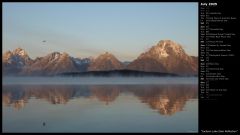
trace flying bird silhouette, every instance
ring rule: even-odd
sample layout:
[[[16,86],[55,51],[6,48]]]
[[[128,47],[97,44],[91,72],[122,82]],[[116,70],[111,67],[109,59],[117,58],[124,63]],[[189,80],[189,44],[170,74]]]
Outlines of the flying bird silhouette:
[[[41,41],[44,42],[46,42],[46,40]]]

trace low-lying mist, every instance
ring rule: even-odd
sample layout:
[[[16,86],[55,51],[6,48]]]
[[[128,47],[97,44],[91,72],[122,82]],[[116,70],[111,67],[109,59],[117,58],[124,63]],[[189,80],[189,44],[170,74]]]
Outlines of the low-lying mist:
[[[74,84],[81,85],[105,85],[124,84],[140,84],[138,85],[144,84],[142,85],[151,84],[198,84],[198,78],[196,77],[119,77],[121,76],[115,77],[61,77],[57,76],[53,77],[24,77],[4,76],[3,79],[3,85],[25,84],[30,84],[28,85],[35,84],[41,84],[46,85],[55,84],[70,85]]]

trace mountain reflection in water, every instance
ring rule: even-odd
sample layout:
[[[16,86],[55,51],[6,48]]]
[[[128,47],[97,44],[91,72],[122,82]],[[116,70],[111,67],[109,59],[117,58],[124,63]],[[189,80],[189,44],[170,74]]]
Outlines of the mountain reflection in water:
[[[79,85],[49,85],[45,86],[37,85],[7,85],[3,87],[2,96],[3,104],[6,106],[12,106],[18,110],[24,107],[29,101],[32,98],[42,99],[47,101],[52,104],[67,104],[71,99],[78,98],[95,98],[99,100],[99,102],[103,102],[107,105],[116,100],[120,94],[130,94],[136,97],[143,103],[147,104],[151,109],[156,110],[162,115],[172,115],[177,112],[182,111],[187,101],[193,99],[197,99],[198,92],[197,91],[197,85],[91,85],[87,86]]]

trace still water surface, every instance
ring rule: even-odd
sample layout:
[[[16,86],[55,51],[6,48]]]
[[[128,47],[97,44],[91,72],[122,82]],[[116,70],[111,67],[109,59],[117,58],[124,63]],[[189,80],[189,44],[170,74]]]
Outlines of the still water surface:
[[[197,132],[198,128],[198,91],[197,84],[178,84],[142,85],[118,85],[114,84],[110,85],[38,85],[26,85],[13,84],[9,85],[3,85],[2,98],[3,110],[3,132]]]

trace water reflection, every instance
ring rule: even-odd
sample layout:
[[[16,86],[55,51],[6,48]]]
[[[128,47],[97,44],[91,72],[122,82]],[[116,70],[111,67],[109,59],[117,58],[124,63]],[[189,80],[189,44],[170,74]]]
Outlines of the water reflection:
[[[29,101],[32,98],[42,99],[52,104],[67,104],[71,99],[76,98],[96,98],[99,102],[103,102],[107,105],[116,100],[121,94],[125,94],[132,95],[136,97],[143,103],[148,105],[150,109],[156,110],[162,115],[172,115],[177,112],[182,111],[187,101],[193,99],[197,99],[197,85],[91,85],[87,86],[79,85],[49,85],[45,86],[41,85],[7,85],[3,87],[2,95],[3,105],[13,107],[18,110],[24,107]]]

